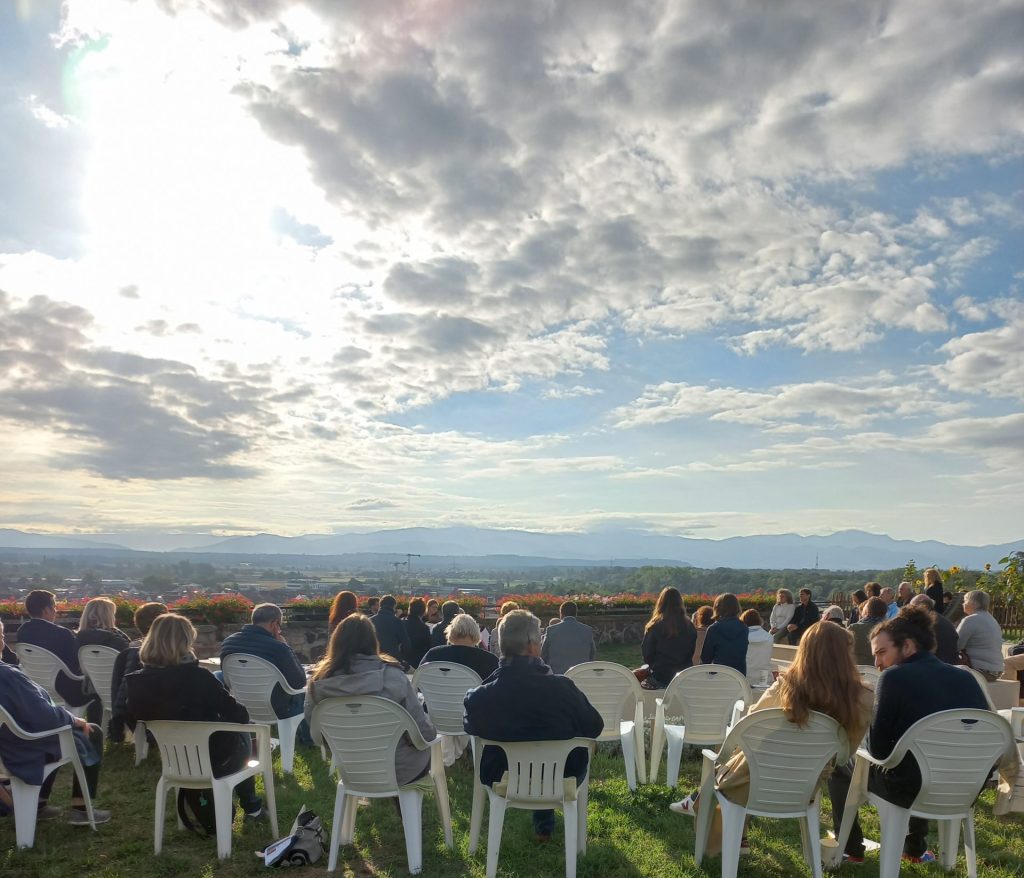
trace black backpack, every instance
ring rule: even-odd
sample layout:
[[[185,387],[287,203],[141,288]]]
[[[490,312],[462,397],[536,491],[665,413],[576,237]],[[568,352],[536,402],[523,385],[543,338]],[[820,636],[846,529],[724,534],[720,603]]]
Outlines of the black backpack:
[[[178,815],[186,829],[204,838],[216,837],[216,820],[212,788],[195,789],[183,788],[178,790],[177,803],[177,809]],[[233,805],[231,814],[232,822],[237,811],[237,805]]]

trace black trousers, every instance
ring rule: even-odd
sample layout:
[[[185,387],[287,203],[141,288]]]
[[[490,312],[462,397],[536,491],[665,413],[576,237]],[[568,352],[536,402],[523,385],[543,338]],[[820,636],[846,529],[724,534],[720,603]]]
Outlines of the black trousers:
[[[90,798],[96,798],[101,761],[91,766],[83,766],[85,776]],[[40,803],[45,803],[49,797],[59,770],[53,772],[44,780],[40,794]],[[99,729],[89,731],[88,739],[102,760],[103,744],[103,737]],[[82,792],[77,774],[73,774],[72,798],[82,798]]]

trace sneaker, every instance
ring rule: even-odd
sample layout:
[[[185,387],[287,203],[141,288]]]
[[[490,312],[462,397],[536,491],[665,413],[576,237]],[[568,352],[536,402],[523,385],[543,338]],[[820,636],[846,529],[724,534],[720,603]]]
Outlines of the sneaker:
[[[865,861],[865,857],[862,855],[850,855],[844,853],[842,859],[843,863],[848,863],[856,865],[862,865]]]
[[[678,814],[690,816],[695,816],[696,812],[696,803],[694,795],[692,794],[679,801],[669,804],[670,811]]]
[[[37,821],[47,821],[55,819],[61,816],[63,812],[61,808],[47,804],[39,807],[37,811]]]
[[[267,820],[268,816],[266,810],[261,807],[257,811],[250,813],[244,813],[244,820],[247,824],[261,822]]]
[[[902,856],[902,860],[912,864],[931,863],[936,861],[936,855],[927,849],[920,857],[912,857],[905,854]]]
[[[88,815],[84,808],[73,807],[69,809],[67,822],[71,825],[76,826],[90,826]],[[93,814],[94,822],[96,825],[108,823],[111,818],[111,811],[93,807]]]

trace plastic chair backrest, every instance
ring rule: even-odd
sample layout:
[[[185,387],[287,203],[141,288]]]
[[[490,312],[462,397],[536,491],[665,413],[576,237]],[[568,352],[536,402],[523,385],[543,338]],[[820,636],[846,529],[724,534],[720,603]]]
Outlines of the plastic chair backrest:
[[[112,681],[113,669],[117,659],[119,652],[113,648],[96,645],[88,645],[80,648],[78,652],[80,665],[84,673],[90,680],[94,689],[100,698],[105,709],[110,710],[113,704]]]
[[[464,709],[463,704],[466,693],[471,689],[481,685],[481,679],[476,672],[464,665],[448,662],[431,662],[420,665],[413,677],[413,686],[422,693],[432,722],[439,733],[450,735],[465,735],[463,724]]]
[[[578,748],[588,748],[594,742],[586,737],[558,741],[502,742],[483,739],[477,739],[477,761],[486,746],[500,747],[506,754],[508,766],[504,797],[511,803],[543,804],[557,805],[565,800],[566,790],[564,771],[565,762],[572,751]]]
[[[663,699],[667,715],[673,715],[676,710],[683,718],[686,742],[698,744],[716,744],[723,741],[736,701],[742,701],[746,707],[751,704],[752,694],[749,683],[744,676],[731,667],[712,664],[702,664],[685,669],[675,676],[667,688]]]
[[[47,691],[53,701],[57,704],[64,704],[64,698],[57,693],[55,686],[57,675],[62,672],[70,678],[78,680],[82,678],[72,673],[62,661],[53,653],[41,647],[30,644],[17,643],[14,648],[19,660],[21,668],[29,678]]]
[[[271,697],[274,687],[279,684],[288,685],[279,669],[264,659],[249,654],[235,653],[223,657],[221,668],[226,683],[233,697],[245,707],[252,721],[273,724],[277,722],[277,717],[271,702]]]
[[[1013,733],[1008,722],[997,714],[980,709],[954,709],[933,714],[918,721],[906,731],[894,749],[890,762],[902,751],[912,754],[918,763],[922,779],[921,789],[911,808],[935,815],[963,813],[972,806],[993,768],[1014,745]]]
[[[175,781],[192,782],[202,779],[213,779],[209,745],[210,727],[221,724],[190,721],[176,721],[155,720],[146,722],[146,728],[156,739],[162,762],[162,775],[172,786]]]
[[[976,670],[967,666],[959,666],[958,664],[957,668],[973,676],[981,689],[990,710],[998,711],[991,697],[988,687],[988,681]]]
[[[579,664],[569,669],[565,675],[574,682],[600,714],[604,722],[604,729],[599,739],[620,739],[620,723],[627,705],[643,699],[643,693],[636,678],[628,668],[612,662],[594,661]]]
[[[840,726],[833,718],[818,712],[811,711],[805,726],[799,726],[789,721],[781,707],[751,712],[734,726],[722,748],[723,758],[735,749],[743,751],[750,773],[750,788],[746,808],[760,812],[781,814],[805,811],[814,798],[821,774],[840,749]]]
[[[322,735],[327,741],[347,792],[370,796],[393,795],[398,788],[395,766],[395,752],[402,735],[408,733],[416,746],[423,746],[422,736],[412,718],[402,706],[379,696],[339,696],[325,699],[316,706],[312,714],[311,730],[315,742]]]

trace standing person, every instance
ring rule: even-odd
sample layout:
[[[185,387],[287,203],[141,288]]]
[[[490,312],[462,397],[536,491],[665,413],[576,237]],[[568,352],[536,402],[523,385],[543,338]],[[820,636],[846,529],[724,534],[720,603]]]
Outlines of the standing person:
[[[415,668],[421,663],[423,656],[431,647],[431,634],[430,629],[424,621],[424,616],[426,612],[426,604],[422,598],[413,598],[409,604],[408,616],[404,621],[405,628],[409,643],[409,653],[407,660],[410,665]]]
[[[811,711],[818,711],[836,720],[840,726],[842,747],[838,759],[844,761],[857,748],[870,721],[873,697],[871,691],[863,685],[852,659],[850,633],[840,626],[823,623],[812,625],[801,639],[795,658],[787,672],[771,685],[750,711],[782,707],[788,720],[799,725],[805,724]],[[749,794],[750,772],[745,756],[740,751],[717,770],[717,785],[731,801],[745,805]],[[669,806],[673,812],[693,816],[698,809],[698,794],[694,794]],[[721,818],[716,812],[706,854],[713,856],[721,849]]]
[[[333,632],[337,625],[351,614],[357,612],[358,606],[358,600],[356,595],[350,591],[341,591],[335,597],[332,602],[329,614],[329,632]]]
[[[389,594],[381,598],[378,610],[371,618],[377,637],[381,653],[389,655],[403,663],[409,664],[411,649],[405,624],[396,615],[396,608],[397,602],[394,596]]]
[[[114,649],[121,652],[128,647],[130,640],[126,634],[116,627],[116,604],[109,597],[96,597],[87,602],[79,622],[76,637],[77,647],[96,645]]]
[[[740,605],[736,596],[731,593],[723,593],[716,598],[714,604],[714,622],[708,630],[701,652],[701,663],[706,664],[720,664],[734,668],[742,675],[746,676],[746,656],[749,638],[747,628],[739,619]]]
[[[283,615],[280,607],[271,603],[266,603],[255,606],[251,614],[251,622],[224,640],[219,651],[221,660],[233,654],[248,654],[267,661],[278,669],[289,686],[294,689],[304,688],[306,684],[305,670],[284,636],[282,631]],[[289,695],[279,684],[275,684],[271,696],[271,704],[276,716],[282,719],[296,716],[303,711],[304,695]]]
[[[583,662],[593,661],[596,657],[596,647],[593,628],[577,620],[578,607],[574,601],[565,601],[559,607],[559,623],[548,628],[542,644],[541,659],[549,665],[555,674],[564,674],[570,667]]]
[[[247,709],[235,700],[213,674],[200,666],[193,649],[197,631],[186,617],[167,612],[155,619],[140,649],[143,668],[126,676],[124,680],[127,690],[127,722],[163,720],[209,722],[249,723]],[[251,736],[246,732],[215,732],[209,738],[209,755],[215,777],[222,777],[243,769],[251,755]],[[238,784],[234,791],[247,818],[255,819],[263,815],[262,800],[256,795],[254,778],[250,777]]]
[[[681,670],[692,666],[698,638],[697,630],[687,617],[680,592],[674,587],[664,587],[660,593],[650,619],[646,625],[641,647],[644,662],[649,666],[650,676],[643,682],[644,688],[664,689]]]
[[[714,610],[712,606],[707,605],[703,605],[696,610],[693,617],[693,622],[697,635],[692,663],[695,665],[701,663],[701,654],[704,642],[706,638],[707,632],[714,620]]]
[[[57,624],[56,601],[54,593],[43,590],[33,590],[25,597],[25,609],[31,619],[21,625],[17,633],[19,643],[34,645],[47,650],[57,656],[73,675],[81,675],[76,637],[71,631]],[[87,690],[84,681],[76,681],[61,672],[56,677],[55,688],[62,699],[71,707],[87,706],[86,714],[90,722],[99,722],[102,716],[102,706],[95,694]]]
[[[763,621],[757,609],[748,609],[741,614],[740,621],[747,627],[748,641],[746,660],[747,669],[746,674],[748,681],[751,685],[766,685],[771,679],[773,637],[763,628]]]
[[[775,643],[783,643],[788,642],[788,633],[787,628],[794,614],[795,608],[792,592],[787,589],[778,589],[776,596],[776,602],[771,611],[769,621],[769,633]]]
[[[125,716],[127,708],[127,690],[123,682],[124,676],[142,668],[142,664],[139,655],[140,646],[156,618],[168,612],[168,608],[165,604],[157,602],[147,602],[136,608],[133,618],[133,622],[141,637],[129,642],[128,647],[120,653],[115,663],[112,676],[112,691],[114,699],[110,724],[110,736],[113,741],[121,743],[124,739]]]
[[[987,592],[980,590],[972,590],[965,595],[963,605],[965,615],[958,625],[958,647],[965,664],[982,674],[990,682],[994,682],[1003,674],[1004,666],[1002,651],[1002,630],[999,624],[989,612],[990,598]]]
[[[437,737],[437,731],[427,716],[409,679],[398,664],[389,656],[381,654],[372,619],[357,613],[346,618],[333,632],[326,655],[308,684],[305,702],[305,719],[310,722],[315,705],[330,697],[354,695],[381,697],[396,703],[409,713],[427,742]],[[395,752],[396,777],[399,786],[405,786],[426,775],[430,767],[431,749],[418,750],[404,734],[400,739]]]
[[[935,567],[924,570],[924,594],[932,599],[935,611],[940,614],[944,613],[945,603],[943,585],[941,574]]]
[[[503,617],[499,625],[503,654],[499,668],[484,684],[468,692],[464,701],[464,726],[466,734],[492,740],[513,742],[528,741],[565,740],[577,737],[596,738],[603,730],[603,719],[586,697],[568,677],[552,674],[550,668],[540,660],[541,644],[540,620],[527,610],[513,610]],[[500,780],[507,767],[507,757],[501,748],[486,747],[481,755],[480,782],[489,786]],[[587,772],[589,753],[586,748],[575,748],[565,762],[564,775],[582,782]],[[550,840],[554,827],[554,812],[550,810],[532,811],[535,837],[539,843]]]
[[[849,629],[854,637],[854,652],[856,664],[870,667],[874,667],[874,659],[871,647],[870,636],[875,627],[885,620],[886,606],[883,600],[879,597],[870,597],[861,607],[861,620],[851,625]]]
[[[871,723],[868,748],[872,756],[881,759],[888,757],[903,734],[918,720],[938,712],[960,708],[988,709],[985,696],[974,677],[942,662],[931,653],[935,644],[932,618],[923,607],[909,606],[876,628],[871,639],[876,665],[883,672],[876,683],[874,719]],[[921,774],[915,758],[909,753],[895,768],[882,772],[871,766],[868,785],[870,791],[900,807],[909,807],[921,788]],[[928,821],[912,815],[904,845],[904,860],[917,863],[935,861],[935,855],[927,849]],[[850,771],[837,771],[829,785],[835,824],[840,826],[850,781]],[[846,851],[854,862],[863,860],[863,838],[859,823],[855,820]]]
[[[447,641],[447,629],[453,618],[463,612],[457,602],[453,600],[447,600],[442,605],[441,609],[442,615],[442,620],[431,630],[431,646],[443,646]]]
[[[868,600],[868,596],[864,589],[857,589],[851,595],[851,609],[848,615],[848,624],[851,625],[860,621],[860,617],[863,604]]]
[[[798,645],[800,638],[809,627],[820,620],[820,610],[812,599],[812,594],[809,588],[802,588],[799,592],[799,603],[795,608],[793,616],[786,628],[790,645]]]
[[[960,659],[957,629],[947,618],[934,611],[934,605],[932,600],[927,594],[920,594],[911,599],[910,606],[919,606],[928,611],[933,623],[936,643],[934,651],[936,658],[947,664],[960,665]]]
[[[23,730],[30,733],[40,733],[71,725],[79,747],[90,798],[96,799],[103,741],[99,728],[53,704],[48,694],[18,668],[6,663],[0,663],[0,704]],[[41,786],[36,815],[37,820],[56,819],[62,813],[54,806],[48,805],[49,796],[59,770],[53,771],[44,779],[43,774],[46,764],[61,759],[61,747],[56,735],[27,741],[15,735],[4,725],[0,730],[0,758],[11,775],[28,784]],[[67,815],[68,824],[89,826],[84,799],[77,775],[73,774],[71,808]],[[107,823],[111,816],[110,811],[93,807],[94,823]],[[0,652],[5,645],[4,626],[0,620]]]
[[[444,646],[432,647],[423,657],[423,664],[440,661],[461,664],[475,671],[482,680],[486,680],[498,667],[499,661],[496,656],[480,647],[480,628],[471,615],[463,613],[456,616],[449,627],[447,635],[448,644]]]

